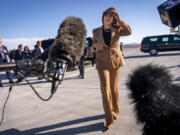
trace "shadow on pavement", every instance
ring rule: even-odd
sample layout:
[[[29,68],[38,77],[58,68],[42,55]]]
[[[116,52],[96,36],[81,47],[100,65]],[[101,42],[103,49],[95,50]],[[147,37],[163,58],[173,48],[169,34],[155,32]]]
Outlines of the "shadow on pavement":
[[[180,53],[174,53],[170,54],[158,54],[157,56],[145,55],[141,55],[131,56],[127,56],[123,57],[126,59],[137,58],[144,58],[148,57],[146,58],[158,57],[169,56],[173,56],[180,55]]]
[[[78,76],[73,76],[75,77],[67,77],[63,79],[65,80],[71,80],[78,79],[82,79]]]
[[[33,83],[32,81],[28,79],[28,76],[27,78],[30,82],[32,85],[39,84],[47,83],[51,84],[51,83],[45,80],[33,80]],[[8,87],[12,85],[10,84],[6,81],[7,82],[3,82],[3,80],[7,80],[7,78],[5,74],[1,74],[1,78],[2,82],[4,85],[3,87]],[[67,77],[62,80],[69,80],[82,79],[78,76],[73,76],[75,77]],[[25,85],[29,85],[24,79],[22,83],[21,81],[18,85],[17,83],[17,86]],[[15,82],[17,79],[14,79]]]
[[[6,74],[5,73],[1,73],[0,76],[0,78],[2,82],[3,85],[4,83],[4,87],[8,87],[12,85],[8,83],[9,81]],[[32,84],[38,84],[43,83],[47,83],[47,81],[45,80],[34,80],[34,82],[33,82],[28,79],[29,77],[33,77],[33,75],[29,75],[27,78],[30,82]],[[28,83],[24,80],[17,85],[28,85]],[[11,75],[12,73],[12,78],[14,82],[17,81],[17,77],[14,76],[12,72]]]
[[[180,65],[173,65],[175,66],[166,67],[169,68],[180,68]]]
[[[36,82],[29,82],[33,85],[37,84],[50,83],[46,81],[41,81],[37,80]],[[19,86],[24,85],[22,86],[26,85],[30,85],[28,83],[23,81],[24,82],[22,82],[16,85]],[[7,82],[2,84],[4,84],[3,88],[4,87],[10,87],[12,85]]]
[[[83,126],[74,127],[65,129],[66,126],[71,126],[76,124],[80,124],[85,122],[92,121],[105,118],[104,117],[104,115],[98,115],[96,116],[88,117],[80,119],[69,121],[52,125],[36,128],[26,130],[22,131],[21,131],[17,129],[13,129],[15,128],[10,129],[0,132],[0,135],[71,135],[87,133],[92,132],[98,131],[102,131],[102,132],[106,131],[106,129],[103,122],[100,122],[95,124],[91,124]],[[50,130],[56,130],[56,131],[48,131]],[[60,128],[64,128],[62,129],[58,129]],[[58,128],[57,131],[56,129],[57,128]]]
[[[173,81],[180,81],[180,77],[178,77]]]
[[[135,56],[124,56],[125,60],[126,59],[139,58],[152,57],[148,55],[137,55]]]
[[[180,68],[180,65],[173,65],[175,66],[171,66],[167,67],[167,69],[176,68]],[[178,77],[173,81],[180,81],[180,77]]]

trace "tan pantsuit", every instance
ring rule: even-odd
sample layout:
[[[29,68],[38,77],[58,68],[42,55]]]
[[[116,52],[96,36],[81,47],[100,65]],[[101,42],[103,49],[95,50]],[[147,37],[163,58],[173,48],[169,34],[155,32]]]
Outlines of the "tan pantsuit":
[[[108,126],[112,124],[113,123],[113,119],[117,118],[120,112],[120,108],[118,90],[118,80],[121,66],[125,65],[125,62],[120,49],[120,36],[125,36],[131,34],[131,30],[129,26],[124,22],[123,23],[120,28],[116,28],[112,27],[111,30],[111,39],[110,44],[109,46],[105,44],[103,36],[103,27],[100,27],[93,30],[93,44],[99,45],[103,46],[101,50],[98,50],[96,57],[96,68],[98,72],[100,81],[100,84],[102,96],[103,105],[104,109],[106,122],[106,126]],[[124,20],[121,20],[121,24],[122,22]]]
[[[113,119],[118,117],[117,116],[119,115],[120,111],[119,97],[118,90],[118,80],[119,76],[120,68],[116,69],[112,68],[112,65],[110,69],[111,70],[99,70],[97,69],[99,75],[101,91],[102,95],[103,105],[105,113],[106,124],[109,125],[112,123],[113,123]]]

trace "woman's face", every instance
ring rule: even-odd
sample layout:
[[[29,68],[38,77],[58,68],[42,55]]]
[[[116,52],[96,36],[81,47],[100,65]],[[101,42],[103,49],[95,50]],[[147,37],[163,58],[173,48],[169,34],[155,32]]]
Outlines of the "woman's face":
[[[25,51],[28,51],[29,50],[28,47],[25,47]]]
[[[104,14],[104,18],[103,19],[104,25],[112,25],[113,19],[113,13],[111,12],[105,12]]]

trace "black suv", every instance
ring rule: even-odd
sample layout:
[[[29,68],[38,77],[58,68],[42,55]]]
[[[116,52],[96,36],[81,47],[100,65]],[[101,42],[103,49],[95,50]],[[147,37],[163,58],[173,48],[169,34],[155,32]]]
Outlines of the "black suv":
[[[175,51],[180,50],[180,35],[175,35],[169,34],[171,35],[164,35],[154,36],[150,36],[143,38],[142,43],[141,41],[141,46],[140,50],[143,52],[148,53],[150,53],[150,55],[156,55],[159,53],[157,52],[170,51]]]
[[[45,39],[47,40],[42,40],[41,43],[42,43],[42,47],[44,50],[51,46],[54,41],[54,39]]]

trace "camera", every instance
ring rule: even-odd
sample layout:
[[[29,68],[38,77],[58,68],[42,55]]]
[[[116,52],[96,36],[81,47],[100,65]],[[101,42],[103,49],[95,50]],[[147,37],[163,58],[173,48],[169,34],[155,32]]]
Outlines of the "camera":
[[[157,8],[161,19],[164,24],[172,28],[174,28],[179,25],[180,25],[180,0],[169,0],[165,2],[158,6]]]

